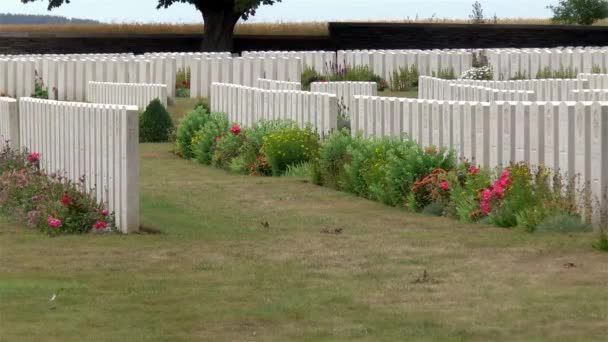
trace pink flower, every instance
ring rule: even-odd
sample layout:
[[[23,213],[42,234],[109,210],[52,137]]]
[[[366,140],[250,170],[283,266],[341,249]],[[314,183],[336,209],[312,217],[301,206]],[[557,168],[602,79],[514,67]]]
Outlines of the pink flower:
[[[509,178],[511,174],[510,170],[506,169],[507,170],[504,170],[500,177],[501,180],[504,180]]]
[[[35,195],[31,197],[31,201],[35,202],[39,200],[39,196]]]
[[[470,166],[472,167],[469,167],[469,173],[472,175],[476,175],[478,172],[479,170],[480,169],[474,166]]]
[[[492,197],[492,191],[489,189],[484,189],[482,193],[482,200],[488,202],[486,201],[490,201]]]
[[[496,184],[504,188],[509,187],[507,186],[511,185],[511,180],[507,178],[502,179],[502,177]]]
[[[62,221],[59,219],[52,217],[54,216],[49,216],[47,221],[49,226],[49,227],[54,228],[58,228],[62,226]]]
[[[491,211],[491,208],[489,202],[485,201],[482,201],[480,204],[480,210],[484,215],[488,215]]]
[[[216,137],[216,141],[215,139],[216,142],[220,142],[221,138],[220,137]]]
[[[94,226],[94,228],[98,230],[105,229],[107,228],[107,223],[104,221],[97,221]]]
[[[109,211],[107,210],[103,210],[102,212],[102,216],[103,216],[105,217],[109,215]]]
[[[232,134],[236,135],[240,134],[241,130],[240,126],[236,125],[234,126],[232,126],[231,130]]]
[[[32,164],[33,164],[39,161],[40,155],[38,152],[33,152],[28,155],[28,162]]]
[[[444,181],[440,183],[441,190],[442,189],[446,191],[448,191],[450,188],[450,186],[448,182],[446,181]]]
[[[494,195],[497,197],[495,198],[502,199],[504,196],[504,187],[499,184],[495,184],[494,188],[493,189]]]

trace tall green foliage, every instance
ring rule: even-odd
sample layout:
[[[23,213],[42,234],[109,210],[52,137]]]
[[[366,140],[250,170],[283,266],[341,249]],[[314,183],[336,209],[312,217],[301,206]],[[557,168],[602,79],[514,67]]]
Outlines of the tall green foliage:
[[[169,113],[159,99],[156,99],[151,102],[143,113],[141,113],[139,123],[139,132],[140,142],[167,142],[172,129],[174,128],[173,122]]]

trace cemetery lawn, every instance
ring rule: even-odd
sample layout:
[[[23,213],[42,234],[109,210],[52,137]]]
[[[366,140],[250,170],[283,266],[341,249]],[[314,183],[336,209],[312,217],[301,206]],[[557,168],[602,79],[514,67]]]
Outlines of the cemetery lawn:
[[[590,246],[596,235],[531,235],[520,231],[459,223],[453,220],[418,215],[291,178],[263,178],[233,175],[217,169],[182,160],[169,153],[170,144],[141,144],[141,218],[148,233],[128,235],[49,237],[0,219],[0,341],[290,341],[505,340],[605,340],[608,323],[608,254],[595,251]]]

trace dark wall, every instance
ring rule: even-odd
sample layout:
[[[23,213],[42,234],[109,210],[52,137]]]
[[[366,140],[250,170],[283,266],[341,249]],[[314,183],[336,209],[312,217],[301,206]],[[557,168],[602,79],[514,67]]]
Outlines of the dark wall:
[[[83,35],[73,34],[46,34],[0,33],[0,54],[48,54],[53,53],[57,54],[78,53],[126,53],[131,52],[137,54],[148,52],[186,52],[199,51],[202,40],[202,35],[167,34],[141,35],[115,34]],[[235,39],[235,52],[269,50],[332,50],[330,37],[289,36],[242,36]]]
[[[330,23],[329,27],[330,35],[326,37],[312,36],[240,36],[235,39],[235,52],[269,50],[327,50],[350,49],[408,49],[457,48],[522,47],[591,46],[608,46],[608,27],[522,25],[427,24],[363,23]],[[79,34],[9,33],[0,33],[0,54],[87,53],[113,53],[176,52],[199,51],[202,39],[201,35],[167,34],[142,35],[114,34],[85,35]]]
[[[471,48],[538,47],[579,46],[608,46],[608,27],[541,25],[495,25],[485,24],[481,25],[465,24],[410,24],[388,23],[331,23],[329,27],[330,35],[335,49],[422,49],[445,48]]]

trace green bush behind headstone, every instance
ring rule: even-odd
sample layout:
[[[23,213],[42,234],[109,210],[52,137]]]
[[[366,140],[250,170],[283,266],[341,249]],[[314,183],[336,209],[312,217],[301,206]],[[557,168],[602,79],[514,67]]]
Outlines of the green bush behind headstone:
[[[140,142],[167,142],[169,139],[169,135],[174,126],[170,115],[158,98],[151,102],[143,113],[141,113],[139,122],[140,128]]]

